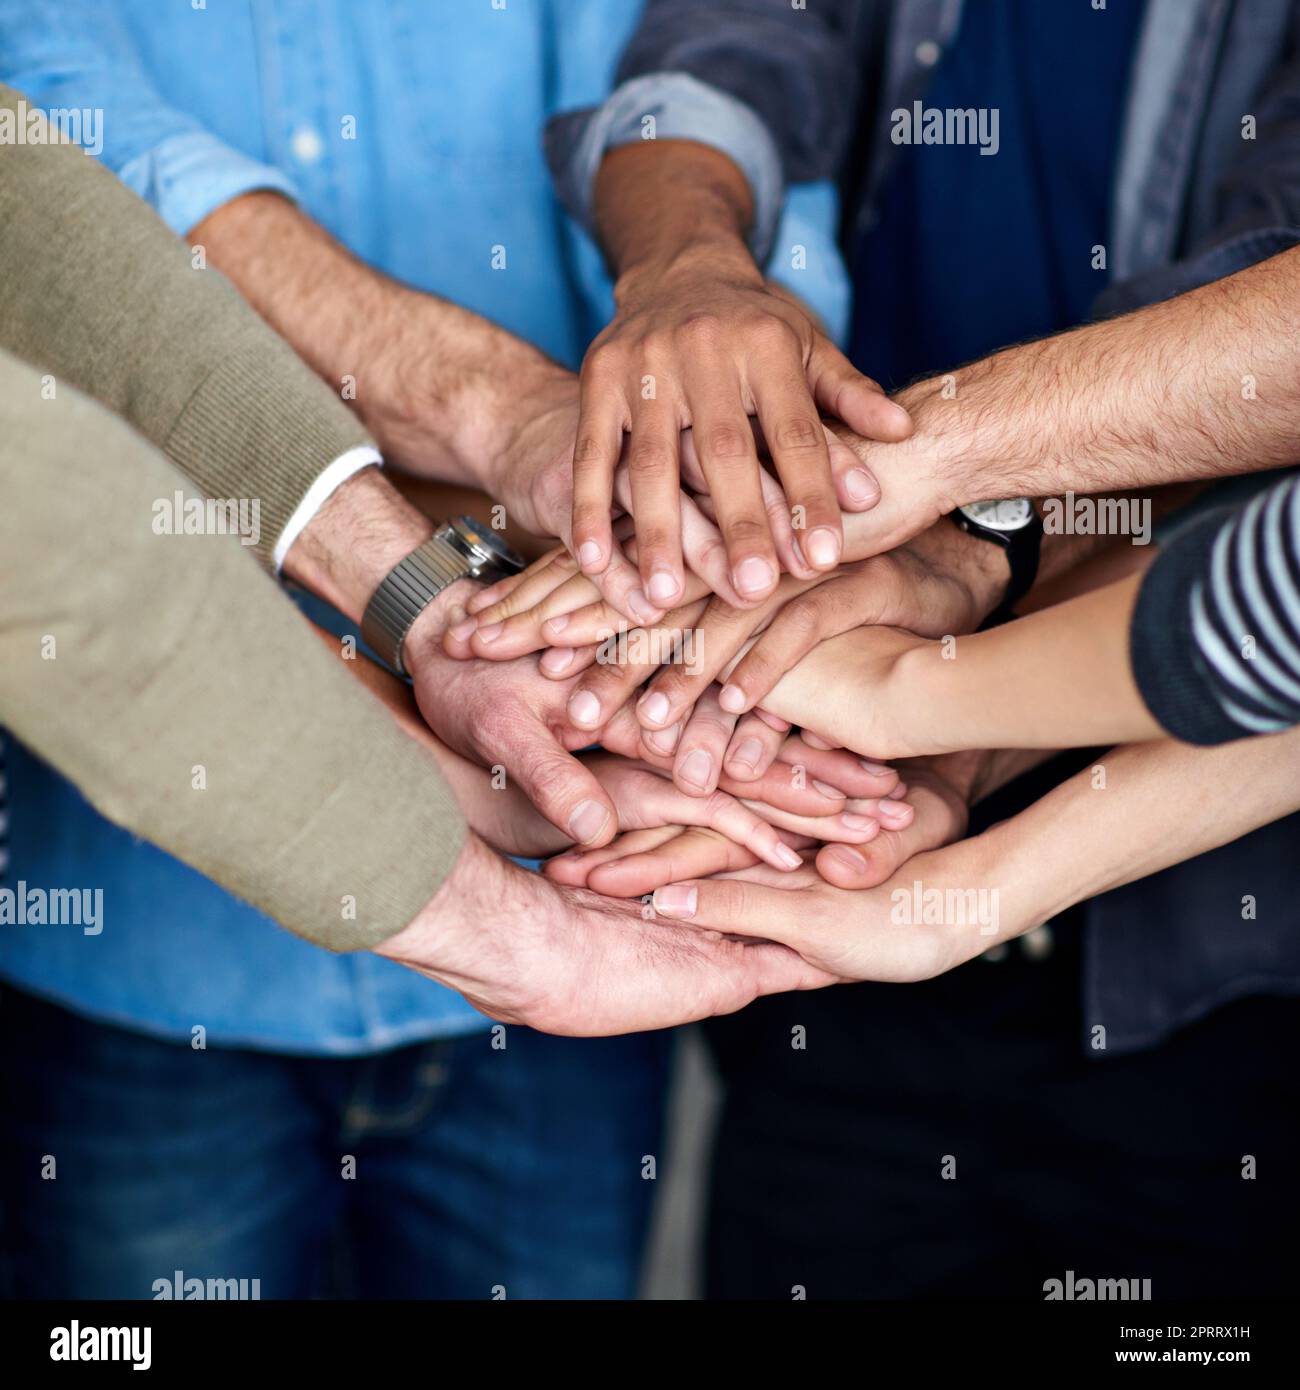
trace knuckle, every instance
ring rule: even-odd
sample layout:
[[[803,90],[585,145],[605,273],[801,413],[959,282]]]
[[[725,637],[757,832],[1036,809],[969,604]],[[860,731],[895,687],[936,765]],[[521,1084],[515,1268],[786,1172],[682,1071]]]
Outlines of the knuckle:
[[[732,799],[726,792],[716,789],[708,795],[703,804],[703,815],[710,824],[715,823],[725,815],[733,803]]]
[[[666,440],[656,438],[634,439],[628,450],[628,464],[634,472],[658,480],[675,471],[675,461]]]
[[[777,425],[774,436],[774,443],[777,448],[789,451],[817,451],[825,448],[825,437],[819,423],[808,416],[794,415],[781,420]]]
[[[747,426],[730,423],[722,423],[708,427],[702,440],[697,436],[697,445],[702,447],[703,456],[707,459],[719,460],[745,458],[749,453],[753,440],[752,433]]]
[[[765,513],[762,518],[744,514],[730,518],[725,524],[724,530],[727,543],[732,547],[751,548],[766,547],[770,539],[770,531],[765,518]]]
[[[585,382],[598,386],[608,386],[620,381],[624,374],[626,354],[622,347],[612,341],[596,342],[589,350],[582,361],[581,373]]]
[[[704,311],[690,313],[677,328],[676,333],[680,342],[689,347],[703,350],[715,349],[721,344],[724,333],[723,321],[716,313]]]
[[[575,442],[574,457],[575,468],[589,467],[608,462],[612,469],[613,460],[613,450],[597,437],[591,434],[581,434]]]

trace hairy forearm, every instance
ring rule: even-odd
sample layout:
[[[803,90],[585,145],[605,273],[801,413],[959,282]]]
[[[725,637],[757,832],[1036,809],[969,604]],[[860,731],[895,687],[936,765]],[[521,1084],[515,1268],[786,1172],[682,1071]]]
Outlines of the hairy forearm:
[[[1295,462],[1300,415],[1300,250],[1293,250],[1222,280],[1126,316],[1002,351],[956,371],[909,386],[899,397],[918,425],[910,445],[936,461],[936,472],[953,505],[981,498],[1143,488],[1280,466]]]
[[[507,402],[561,371],[537,350],[483,318],[441,298],[409,289],[362,263],[293,204],[274,193],[252,193],[222,206],[191,230],[190,242],[203,248],[209,264],[222,271],[275,330],[355,408],[389,459],[424,475],[495,491],[492,469],[507,454]]]
[[[1204,750],[1167,740],[1126,746],[1109,753],[1021,813],[969,842],[985,882],[1000,888],[1005,936],[1015,935],[1084,900],[1212,850],[1300,808],[1300,729]]]

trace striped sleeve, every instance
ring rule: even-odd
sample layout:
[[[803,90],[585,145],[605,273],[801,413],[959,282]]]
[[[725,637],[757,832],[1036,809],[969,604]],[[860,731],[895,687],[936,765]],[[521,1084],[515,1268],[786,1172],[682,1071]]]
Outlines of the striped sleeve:
[[[1136,682],[1151,713],[1172,736],[1194,744],[1209,745],[1282,730],[1300,723],[1300,475],[1294,474],[1258,495],[1242,510],[1209,514],[1174,539],[1152,566],[1141,587],[1130,636],[1130,650]]]

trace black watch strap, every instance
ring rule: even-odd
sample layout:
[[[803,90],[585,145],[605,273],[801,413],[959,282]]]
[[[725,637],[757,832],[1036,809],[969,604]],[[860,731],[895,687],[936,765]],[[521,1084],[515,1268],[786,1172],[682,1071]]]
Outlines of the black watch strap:
[[[963,531],[997,545],[1006,552],[1010,571],[1008,586],[1000,607],[1011,608],[1031,590],[1038,575],[1044,529],[1041,517],[1030,499],[1021,499],[1028,513],[1021,524],[1012,526],[990,524],[980,518],[981,506],[961,507],[950,514],[952,520]]]

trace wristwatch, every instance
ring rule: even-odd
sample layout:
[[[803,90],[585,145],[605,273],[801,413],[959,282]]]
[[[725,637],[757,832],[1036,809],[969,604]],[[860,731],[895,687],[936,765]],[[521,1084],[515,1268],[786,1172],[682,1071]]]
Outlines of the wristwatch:
[[[949,515],[955,524],[964,531],[998,545],[1006,552],[1010,568],[1010,581],[1000,607],[1010,608],[1032,588],[1038,572],[1044,526],[1031,498],[1022,498],[978,502],[959,507]]]
[[[370,647],[400,676],[408,675],[402,659],[402,646],[407,633],[430,602],[457,580],[468,578],[488,584],[523,570],[525,561],[495,533],[468,516],[459,516],[442,524],[429,539],[401,560],[381,582],[368,604],[362,619],[362,635]]]

